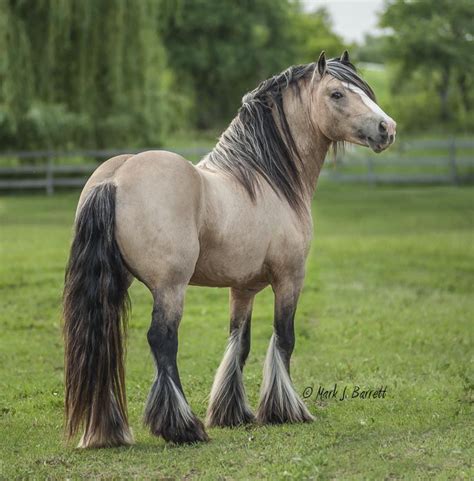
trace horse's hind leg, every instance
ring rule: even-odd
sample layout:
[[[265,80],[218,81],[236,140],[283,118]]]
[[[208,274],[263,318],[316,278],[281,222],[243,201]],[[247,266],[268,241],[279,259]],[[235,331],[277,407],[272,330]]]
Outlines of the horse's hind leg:
[[[162,436],[167,441],[178,443],[191,443],[199,441],[207,441],[208,437],[200,420],[193,414],[189,405],[186,400],[180,381],[177,364],[178,334],[178,327],[182,316],[184,296],[186,285],[177,286],[154,290],[154,304],[151,327],[148,332],[148,341],[156,364],[157,374],[149,395],[145,411],[145,422],[153,434]]]
[[[272,285],[275,295],[275,307],[274,330],[265,360],[263,380],[261,389],[260,402],[257,414],[257,420],[261,423],[306,422],[314,420],[309,412],[303,402],[293,388],[290,376],[290,360],[295,341],[294,326],[294,319],[298,297],[302,284],[294,280]]]
[[[231,289],[230,294],[231,319],[230,328],[230,336],[225,354],[216,374],[210,396],[210,401],[207,414],[207,426],[233,426],[248,423],[254,421],[254,416],[248,405],[242,378],[242,371],[250,349],[250,326],[253,301],[256,292],[243,290]]]

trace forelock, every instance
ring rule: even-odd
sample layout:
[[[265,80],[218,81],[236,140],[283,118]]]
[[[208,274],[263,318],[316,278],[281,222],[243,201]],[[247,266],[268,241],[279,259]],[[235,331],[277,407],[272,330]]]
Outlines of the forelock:
[[[371,99],[376,102],[376,98],[375,94],[369,85],[359,76],[355,67],[352,63],[348,62],[342,62],[338,59],[332,59],[327,62],[327,73],[328,73],[339,80],[349,83],[359,88]]]

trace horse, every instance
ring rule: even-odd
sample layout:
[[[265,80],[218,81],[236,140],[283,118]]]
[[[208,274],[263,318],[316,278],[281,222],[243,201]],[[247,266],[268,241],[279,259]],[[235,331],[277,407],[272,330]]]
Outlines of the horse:
[[[295,343],[295,312],[305,273],[305,263],[313,231],[311,212],[312,197],[328,150],[345,142],[367,146],[377,153],[386,149],[395,140],[396,124],[376,103],[375,93],[357,72],[346,51],[339,57],[327,59],[323,51],[317,62],[293,66],[265,81],[243,97],[240,109],[211,152],[195,165],[175,153],[160,150],[115,156],[98,167],[86,183],[78,203],[70,255],[66,269],[63,306],[65,348],[65,429],[68,440],[82,431],[78,447],[89,448],[120,446],[134,443],[127,416],[124,360],[127,311],[129,307],[128,289],[135,278],[145,284],[153,296],[153,309],[147,337],[157,372],[146,402],[144,421],[153,434],[173,443],[192,443],[209,440],[206,430],[187,402],[177,366],[178,332],[187,285],[230,288],[230,337],[212,386],[206,418],[207,427],[239,426],[248,423],[304,423],[315,419],[293,387],[290,375],[290,361]],[[255,415],[248,403],[241,375],[250,349],[251,314],[255,295],[268,286],[272,288],[275,302],[273,332],[264,363],[259,405]]]

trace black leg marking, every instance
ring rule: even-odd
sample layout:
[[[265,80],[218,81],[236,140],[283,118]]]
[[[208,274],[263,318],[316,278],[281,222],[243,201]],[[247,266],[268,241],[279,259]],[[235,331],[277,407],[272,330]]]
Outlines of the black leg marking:
[[[250,334],[251,332],[251,319],[250,314],[239,326],[237,321],[234,319],[231,320],[231,330],[230,335],[233,336],[233,335],[238,336],[239,350],[239,365],[242,372],[246,361],[250,352],[251,340]]]
[[[274,328],[278,349],[282,357],[286,369],[289,374],[290,370],[290,360],[295,346],[294,319],[296,310],[296,306],[291,305],[281,308],[275,317]]]
[[[257,420],[261,423],[309,422],[314,419],[293,388],[289,372],[291,355],[295,344],[294,327],[295,303],[275,310],[274,334],[271,339],[265,362],[259,407],[257,413]]]
[[[145,424],[149,426],[152,433],[156,435],[161,435],[167,441],[178,443],[191,443],[209,440],[202,423],[192,412],[186,400],[180,381],[176,360],[178,345],[177,329],[180,315],[174,320],[170,320],[165,311],[159,306],[154,307],[152,324],[148,333],[148,340],[157,366],[157,375],[148,397],[145,413]]]
[[[206,422],[208,426],[236,426],[253,422],[256,418],[249,407],[243,383],[242,372],[250,350],[250,333],[252,304],[255,293],[231,289],[231,312],[230,335],[225,353],[215,377],[211,392]]]

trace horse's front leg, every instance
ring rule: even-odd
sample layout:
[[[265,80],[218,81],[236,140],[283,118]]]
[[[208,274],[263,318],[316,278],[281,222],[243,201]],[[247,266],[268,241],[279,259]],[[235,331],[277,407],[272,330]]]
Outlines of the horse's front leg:
[[[250,349],[250,331],[251,315],[255,291],[232,289],[230,291],[230,304],[231,316],[229,341],[223,358],[215,377],[210,396],[210,401],[207,414],[207,426],[234,426],[252,422],[255,418],[248,405],[242,378],[242,371]]]
[[[199,441],[207,441],[208,437],[201,422],[193,413],[186,399],[181,384],[177,364],[178,336],[178,327],[182,316],[185,287],[185,284],[153,291],[154,305],[151,324],[148,334],[148,340],[156,365],[156,378],[149,394],[145,411],[145,424],[149,426],[152,433],[156,435],[160,435],[167,441],[178,443],[191,443]]]
[[[275,296],[274,323],[274,330],[266,356],[257,419],[261,423],[309,422],[314,419],[294,389],[290,377],[290,360],[295,343],[294,320],[297,303],[302,284],[303,275],[281,280],[272,284]]]

